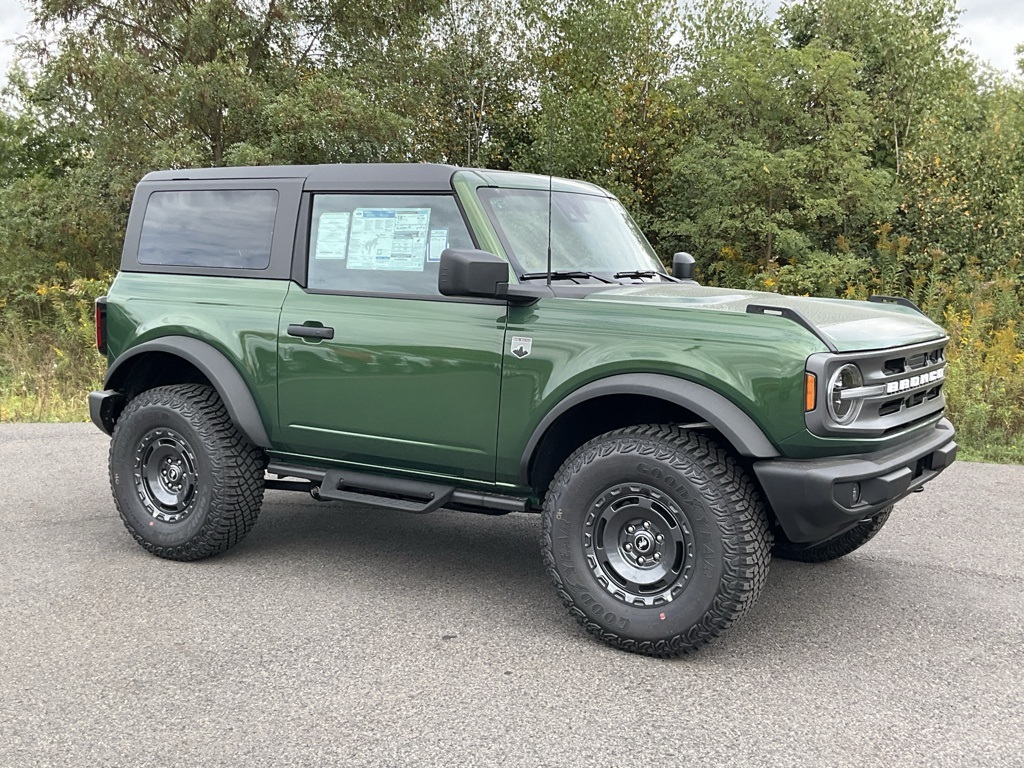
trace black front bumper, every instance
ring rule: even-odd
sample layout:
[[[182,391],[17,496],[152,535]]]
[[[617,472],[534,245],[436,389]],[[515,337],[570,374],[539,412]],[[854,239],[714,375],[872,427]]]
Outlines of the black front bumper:
[[[831,538],[923,486],[955,460],[957,448],[951,423],[944,419],[914,440],[884,451],[868,454],[809,460],[768,460],[755,463],[753,469],[786,537],[793,543],[813,543]]]

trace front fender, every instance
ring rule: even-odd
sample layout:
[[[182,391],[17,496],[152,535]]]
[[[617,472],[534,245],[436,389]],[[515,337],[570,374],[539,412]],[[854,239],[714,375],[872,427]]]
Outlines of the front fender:
[[[602,396],[627,394],[651,397],[669,402],[687,409],[717,429],[741,455],[762,459],[780,457],[779,453],[757,424],[739,407],[722,395],[700,384],[663,374],[622,374],[607,377],[587,384],[573,391],[546,414],[531,435],[520,461],[520,479],[524,485],[529,485],[529,469],[531,460],[544,435],[560,416],[582,403]]]

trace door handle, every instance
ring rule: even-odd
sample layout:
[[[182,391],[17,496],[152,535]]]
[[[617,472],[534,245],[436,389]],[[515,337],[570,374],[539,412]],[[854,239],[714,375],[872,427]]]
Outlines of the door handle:
[[[317,326],[298,324],[290,324],[287,328],[287,333],[291,336],[330,340],[334,338],[334,328],[330,327]]]

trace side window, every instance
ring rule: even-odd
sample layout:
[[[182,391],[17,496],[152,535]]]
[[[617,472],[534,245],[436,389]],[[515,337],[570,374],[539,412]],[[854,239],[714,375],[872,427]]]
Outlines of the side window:
[[[269,266],[279,192],[272,190],[155,191],[149,197],[142,226],[138,258],[139,264],[171,266],[263,270]]]
[[[446,248],[474,248],[473,242],[455,198],[449,195],[413,195],[319,194],[313,197],[308,263],[308,288],[316,290],[396,294],[437,295],[438,266],[441,252]]]

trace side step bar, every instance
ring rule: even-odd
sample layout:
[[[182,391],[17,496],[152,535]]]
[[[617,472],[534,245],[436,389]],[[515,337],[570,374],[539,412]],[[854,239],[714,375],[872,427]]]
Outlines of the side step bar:
[[[324,470],[276,462],[271,462],[266,471],[281,478],[290,477],[306,480],[309,484],[298,483],[280,480],[267,480],[267,487],[275,489],[308,491],[315,499],[329,501],[342,501],[383,508],[402,510],[417,514],[426,514],[446,506],[467,507],[501,514],[526,511],[529,505],[526,499],[487,493],[458,490],[450,486],[360,472],[337,469]]]

